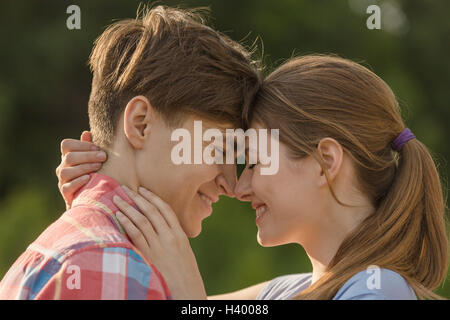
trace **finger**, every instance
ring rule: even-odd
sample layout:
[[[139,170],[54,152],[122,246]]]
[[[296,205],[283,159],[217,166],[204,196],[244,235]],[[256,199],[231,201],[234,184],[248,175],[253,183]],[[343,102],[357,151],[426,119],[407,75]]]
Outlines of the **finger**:
[[[143,187],[139,187],[139,193],[148,201],[157,207],[170,227],[175,228],[181,228],[179,221],[176,215],[170,206],[158,196],[147,189]]]
[[[63,139],[61,143],[61,153],[64,155],[69,152],[74,151],[96,151],[100,150],[100,148],[90,142],[82,141],[74,139]]]
[[[82,176],[96,171],[100,169],[102,164],[100,163],[85,163],[87,164],[83,164],[71,167],[64,167],[57,172],[58,179],[59,179],[61,184],[63,184],[71,181]]]
[[[107,156],[105,152],[103,151],[82,151],[78,152],[69,152],[64,156],[63,163],[63,167],[71,166],[75,166],[80,164],[91,163],[102,162],[106,161]]]
[[[83,133],[81,135],[80,140],[84,142],[90,142],[94,141],[92,139],[92,135],[90,131],[83,131]]]
[[[61,164],[56,168],[55,173],[57,174],[55,175],[59,178],[57,179],[61,179],[58,177],[60,176]]]
[[[122,186],[126,193],[150,221],[158,234],[163,234],[167,232],[167,230],[170,226],[156,206],[155,206],[140,195],[125,186]]]
[[[143,234],[149,244],[155,241],[156,236],[156,232],[152,223],[148,218],[126,202],[118,196],[113,196],[113,202],[115,203],[122,213],[126,215]]]
[[[76,192],[82,187],[89,181],[90,177],[89,175],[85,175],[83,176],[75,179],[70,182],[62,184],[60,188],[60,191],[63,196],[63,197],[70,206],[75,192]]]
[[[148,254],[150,247],[150,246],[148,242],[143,234],[126,215],[119,211],[117,211],[116,216],[122,226],[134,245],[144,254]]]

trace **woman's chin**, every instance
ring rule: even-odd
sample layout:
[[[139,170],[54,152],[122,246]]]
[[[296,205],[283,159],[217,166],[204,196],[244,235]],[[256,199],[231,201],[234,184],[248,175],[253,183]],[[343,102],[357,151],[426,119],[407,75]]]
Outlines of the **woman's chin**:
[[[260,245],[264,247],[271,247],[275,245],[271,240],[270,237],[268,237],[262,234],[258,231],[257,237],[257,241],[259,244]]]
[[[292,243],[285,240],[287,239],[281,235],[277,233],[272,233],[270,234],[262,230],[258,230],[257,237],[257,241],[261,246],[266,247],[271,247],[278,246],[290,243]]]

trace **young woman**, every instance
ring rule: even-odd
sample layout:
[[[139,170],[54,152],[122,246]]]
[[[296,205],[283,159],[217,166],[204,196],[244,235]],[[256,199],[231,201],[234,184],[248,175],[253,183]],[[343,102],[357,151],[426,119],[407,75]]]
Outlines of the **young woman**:
[[[432,292],[445,279],[448,262],[448,239],[446,234],[444,201],[439,176],[432,158],[426,148],[404,125],[394,94],[385,82],[366,68],[354,62],[334,56],[311,55],[289,60],[266,78],[251,110],[245,111],[244,118],[249,127],[279,129],[280,149],[279,172],[274,175],[260,175],[261,164],[247,166],[237,184],[235,194],[241,201],[251,201],[257,215],[258,241],[262,246],[273,246],[296,242],[303,246],[311,261],[313,273],[288,275],[237,292],[213,297],[227,299],[396,299],[441,298]],[[165,277],[174,283],[172,290],[187,290],[187,282],[191,287],[194,279],[202,279],[192,272],[178,273],[182,265],[185,270],[196,270],[189,245],[170,208],[148,190],[141,190],[139,194],[128,192],[150,223],[135,223],[143,214],[119,200],[115,203],[122,211],[117,215],[137,247],[157,265]],[[78,174],[60,181],[60,186],[65,186],[66,199],[83,183],[72,179],[90,171],[78,169]],[[73,145],[67,150],[80,155],[85,148],[72,141]],[[177,263],[179,267],[171,271],[169,265]],[[71,167],[62,162],[61,168]],[[378,282],[374,276],[377,272],[380,278]]]

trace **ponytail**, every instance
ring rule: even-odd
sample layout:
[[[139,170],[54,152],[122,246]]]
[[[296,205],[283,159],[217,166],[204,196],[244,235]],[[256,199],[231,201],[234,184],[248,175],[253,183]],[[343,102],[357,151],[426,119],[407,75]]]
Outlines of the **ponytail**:
[[[384,198],[380,202],[376,212],[365,219],[357,230],[345,239],[322,277],[315,283],[296,297],[296,299],[332,299],[337,292],[351,276],[366,269],[370,265],[376,265],[382,268],[387,268],[402,275],[414,290],[419,299],[443,299],[432,291],[445,279],[448,266],[448,242],[445,223],[445,209],[442,191],[438,173],[432,157],[425,146],[418,139],[413,139],[405,144],[400,153],[394,179]]]
[[[397,230],[405,236],[400,238],[412,266],[407,268],[399,268],[401,272],[415,287],[418,295],[426,298],[439,297],[431,293],[441,282],[445,278],[448,265],[448,242],[445,223],[445,206],[443,194],[438,172],[432,157],[426,147],[418,139],[413,139],[404,145],[400,153],[400,159],[394,182],[380,208],[380,212],[384,212],[385,218],[389,218],[389,212],[392,212],[391,222],[397,217],[405,222],[397,228],[393,225],[394,232]]]

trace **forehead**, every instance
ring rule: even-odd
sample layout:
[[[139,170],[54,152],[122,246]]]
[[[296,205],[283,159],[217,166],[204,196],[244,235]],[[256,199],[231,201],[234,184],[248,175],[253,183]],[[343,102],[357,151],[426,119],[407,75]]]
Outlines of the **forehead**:
[[[223,147],[225,148],[237,149],[237,136],[234,136],[234,139],[227,139],[228,134],[226,130],[233,130],[233,132],[238,129],[231,123],[221,122],[196,116],[189,116],[185,121],[185,126],[189,127],[193,126],[194,121],[201,121],[202,130],[202,134],[209,129],[215,129],[220,131],[222,135],[222,139]],[[257,133],[261,129],[267,129],[267,127],[257,120],[253,120],[250,125],[249,129],[257,130]],[[249,149],[248,138],[246,135],[245,142],[245,154]],[[214,140],[214,142],[220,142]],[[267,134],[270,135],[270,133]]]
[[[214,122],[210,120],[201,120],[201,119],[198,121],[202,121],[202,125],[204,130],[212,129],[216,129],[220,130],[220,131],[225,138],[226,131],[227,129],[231,129],[235,130],[236,129],[231,123],[215,122]]]
[[[218,129],[224,133],[225,135],[225,130],[228,129],[234,129],[236,128],[234,124],[230,122],[219,121],[215,121],[211,119],[207,118],[197,115],[187,115],[183,120],[183,126],[189,127],[193,125],[195,121],[200,121],[204,130],[211,129]]]
[[[184,122],[183,126],[193,132],[194,126],[194,122],[201,122],[201,128],[202,132],[201,133],[202,137],[207,130],[212,129],[218,130],[221,134],[222,140],[217,141],[214,137],[212,142],[217,143],[221,142],[223,147],[227,147],[227,142],[230,141],[226,139],[227,135],[226,131],[230,129],[235,131],[236,127],[232,123],[222,122],[206,119],[196,116],[189,116]],[[208,144],[212,141],[203,141],[204,144]],[[228,147],[233,148],[232,142]]]

